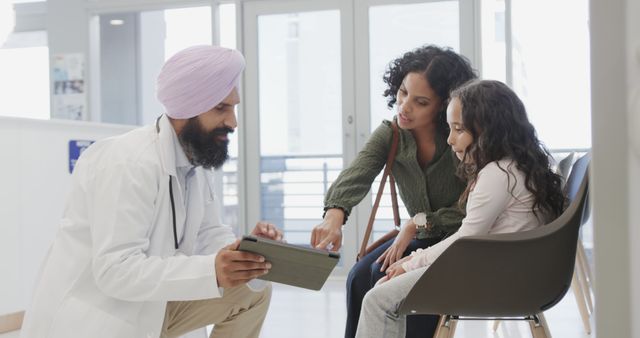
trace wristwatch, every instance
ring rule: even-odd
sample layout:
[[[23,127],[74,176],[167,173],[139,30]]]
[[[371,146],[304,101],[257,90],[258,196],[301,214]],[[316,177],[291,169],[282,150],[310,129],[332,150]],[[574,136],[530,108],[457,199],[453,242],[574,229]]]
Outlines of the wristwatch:
[[[423,239],[427,237],[427,233],[430,227],[426,214],[422,212],[416,214],[413,218],[413,222],[416,226],[416,238],[419,239]]]

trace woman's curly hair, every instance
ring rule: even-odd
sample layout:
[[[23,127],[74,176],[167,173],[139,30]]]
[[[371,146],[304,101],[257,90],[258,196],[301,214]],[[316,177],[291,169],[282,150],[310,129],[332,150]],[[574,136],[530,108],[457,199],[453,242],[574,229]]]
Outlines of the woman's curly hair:
[[[461,85],[477,77],[468,59],[458,54],[449,48],[443,48],[433,45],[426,45],[405,53],[402,57],[393,60],[382,78],[388,87],[383,94],[387,99],[389,108],[393,107],[397,100],[397,93],[404,79],[408,73],[422,73],[429,84],[442,101],[442,109],[437,116],[437,126],[440,131],[448,132],[448,126],[446,120],[446,109],[451,91]]]
[[[538,138],[535,128],[528,119],[525,107],[522,102],[512,90],[502,82],[487,80],[474,80],[453,91],[451,97],[459,100],[462,107],[462,127],[473,136],[473,141],[467,148],[463,159],[460,163],[459,172],[470,183],[461,197],[461,203],[465,202],[480,170],[485,167],[488,163],[506,158],[512,159],[518,169],[525,173],[525,186],[535,197],[533,208],[534,214],[537,208],[557,217],[562,213],[565,203],[565,199],[561,189],[562,178],[550,169],[550,153]]]

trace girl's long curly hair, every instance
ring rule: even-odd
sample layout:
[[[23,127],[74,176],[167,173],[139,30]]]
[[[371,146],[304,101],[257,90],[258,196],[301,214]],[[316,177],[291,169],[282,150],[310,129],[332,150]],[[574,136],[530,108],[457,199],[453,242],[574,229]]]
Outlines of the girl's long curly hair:
[[[469,185],[461,197],[461,204],[465,203],[471,188],[477,178],[478,172],[489,163],[506,158],[512,159],[518,169],[525,173],[525,187],[536,197],[532,208],[535,215],[537,209],[548,212],[550,216],[558,216],[562,213],[565,203],[565,199],[561,189],[562,178],[550,169],[550,153],[538,138],[535,128],[529,121],[523,103],[509,87],[499,81],[481,80],[474,80],[453,91],[450,98],[459,100],[462,107],[462,123],[465,130],[471,134],[473,141],[466,150],[464,157],[459,166],[459,173],[468,180]]]
[[[407,52],[401,57],[394,60],[390,63],[383,77],[387,87],[383,94],[387,99],[388,107],[392,108],[397,100],[397,93],[404,79],[408,73],[421,73],[441,100],[443,109],[438,113],[435,121],[438,129],[446,134],[449,130],[446,118],[446,109],[451,91],[461,85],[477,77],[468,59],[449,48],[443,48],[433,45],[426,45]]]

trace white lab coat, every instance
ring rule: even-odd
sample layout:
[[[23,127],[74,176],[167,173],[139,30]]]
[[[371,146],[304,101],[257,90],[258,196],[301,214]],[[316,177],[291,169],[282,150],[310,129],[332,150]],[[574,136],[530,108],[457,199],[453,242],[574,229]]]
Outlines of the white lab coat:
[[[71,190],[57,234],[42,268],[31,305],[26,314],[21,336],[32,338],[54,337],[58,338],[83,337],[127,338],[158,337],[163,323],[167,301],[207,299],[222,296],[215,277],[215,255],[220,248],[233,242],[235,237],[230,228],[220,223],[219,204],[214,198],[211,172],[198,167],[192,179],[198,191],[191,195],[187,211],[176,174],[176,134],[165,115],[159,121],[160,132],[156,131],[156,125],[140,128],[123,135],[96,142],[82,154],[73,173]],[[175,251],[169,188],[169,175],[172,175],[179,249]]]

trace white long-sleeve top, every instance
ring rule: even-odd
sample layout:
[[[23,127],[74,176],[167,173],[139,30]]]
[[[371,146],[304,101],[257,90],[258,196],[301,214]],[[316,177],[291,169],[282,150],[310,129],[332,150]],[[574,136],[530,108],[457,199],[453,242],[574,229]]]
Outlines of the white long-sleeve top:
[[[412,258],[402,264],[403,270],[410,271],[422,267],[429,266],[455,241],[461,237],[497,233],[505,233],[529,230],[538,227],[546,221],[540,210],[536,210],[538,217],[533,213],[532,208],[534,201],[534,196],[525,186],[525,176],[523,172],[516,168],[516,164],[509,158],[489,163],[479,172],[476,183],[469,195],[466,210],[467,214],[458,231],[442,241],[426,249],[419,249],[411,254]]]

